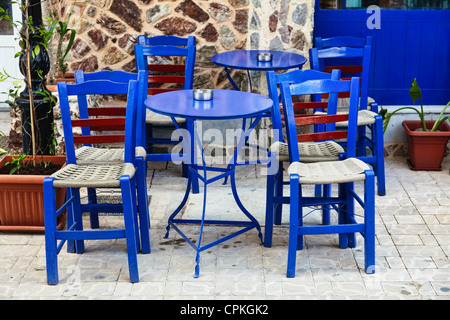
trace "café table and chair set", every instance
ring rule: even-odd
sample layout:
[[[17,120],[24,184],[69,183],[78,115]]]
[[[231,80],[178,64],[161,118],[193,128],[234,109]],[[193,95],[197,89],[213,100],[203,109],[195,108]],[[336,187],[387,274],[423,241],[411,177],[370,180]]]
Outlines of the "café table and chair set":
[[[265,50],[242,50],[219,53],[210,59],[217,65],[224,68],[235,90],[207,89],[193,89],[195,57],[195,37],[181,38],[171,36],[139,37],[135,49],[137,72],[103,71],[92,73],[75,72],[75,84],[58,83],[59,96],[67,156],[66,166],[44,180],[46,260],[48,285],[59,283],[57,255],[67,242],[67,251],[80,254],[85,251],[84,240],[126,238],[130,282],[139,282],[137,254],[150,254],[150,218],[147,193],[147,161],[171,161],[174,155],[154,153],[156,144],[168,144],[167,140],[157,138],[153,131],[154,127],[173,128],[179,132],[180,140],[169,143],[182,143],[182,153],[176,156],[183,161],[183,175],[188,178],[183,200],[169,218],[166,236],[174,228],[196,251],[194,277],[200,276],[200,252],[254,229],[265,247],[271,247],[273,224],[281,224],[282,204],[289,204],[289,242],[287,250],[287,277],[295,277],[296,252],[303,248],[303,235],[338,233],[340,248],[356,247],[355,233],[360,232],[364,238],[365,271],[373,274],[375,261],[375,229],[374,224],[376,175],[379,195],[384,194],[384,167],[377,156],[382,139],[378,133],[379,117],[374,103],[367,111],[367,79],[370,57],[371,39],[356,40],[349,37],[338,37],[339,43],[327,45],[327,39],[310,51],[311,70],[301,71],[307,58],[295,53]],[[271,117],[273,129],[287,134],[275,134],[266,159],[257,160],[275,170],[268,170],[264,239],[260,224],[240,200],[236,187],[236,166],[247,164],[238,162],[238,156],[262,117]],[[207,165],[201,139],[197,131],[196,121],[243,119],[243,130],[228,166],[224,168]],[[212,220],[207,218],[206,202],[208,184],[228,178],[235,202],[242,212],[242,220]],[[191,192],[200,193],[199,181],[203,182],[203,205],[201,216],[196,219],[178,218]],[[235,226],[234,232],[210,243],[202,243],[203,228],[209,225]],[[99,224],[98,213],[123,212],[124,229],[103,230]],[[250,71],[266,71],[269,97],[251,92]],[[87,97],[94,95],[126,97],[126,106],[111,106],[91,107]],[[96,190],[102,188],[120,188],[122,204],[97,202]],[[240,91],[229,73],[229,69],[248,70],[250,92]],[[322,60],[333,58],[363,58],[363,67],[331,67]],[[303,224],[304,209],[322,207],[322,225]],[[184,64],[152,64],[153,56],[161,56],[169,61],[171,57],[184,57]],[[181,229],[184,224],[200,225],[198,239],[193,240]],[[59,209],[56,204],[55,188],[66,188],[66,202]],[[80,119],[71,119],[69,97],[76,97]],[[67,217],[67,228],[58,231],[55,218],[65,210]],[[309,198],[301,193],[303,185],[316,185],[315,195]],[[353,184],[358,181],[364,181],[363,198],[356,193]],[[91,228],[84,231],[82,213],[89,213]],[[87,204],[80,199],[80,188],[88,188]],[[338,224],[331,224],[329,215],[332,210],[337,212]],[[346,111],[337,110],[340,99],[347,99]],[[363,208],[363,217],[355,215],[355,202]],[[283,167],[287,162],[289,181],[283,181]],[[356,71],[360,77],[345,78],[341,74]],[[311,97],[312,102],[297,102],[296,96]],[[337,196],[331,196],[331,185],[337,185]],[[289,185],[289,195],[283,195],[283,185]],[[81,135],[73,134],[74,127],[81,128]],[[208,179],[209,170],[220,174]],[[297,130],[297,126],[307,126],[307,130]],[[109,148],[113,142],[120,147]],[[366,156],[366,148],[373,156]]]

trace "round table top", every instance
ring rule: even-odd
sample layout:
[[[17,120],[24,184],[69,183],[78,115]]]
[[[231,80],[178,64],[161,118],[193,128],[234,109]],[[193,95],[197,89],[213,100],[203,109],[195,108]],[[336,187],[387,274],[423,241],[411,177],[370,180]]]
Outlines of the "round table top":
[[[272,100],[262,95],[253,93],[231,90],[213,89],[213,100],[201,101],[193,99],[193,90],[183,90],[161,93],[150,97],[145,100],[145,106],[154,112],[165,115],[184,118],[216,120],[229,119],[244,118],[256,116],[270,110],[272,106]]]
[[[236,51],[231,51],[219,53],[211,57],[212,62],[220,66],[234,69],[253,70],[265,71],[276,70],[281,70],[302,67],[307,60],[304,56],[291,52],[268,50],[234,50]],[[271,53],[273,56],[272,61],[264,62],[257,61],[257,53]]]

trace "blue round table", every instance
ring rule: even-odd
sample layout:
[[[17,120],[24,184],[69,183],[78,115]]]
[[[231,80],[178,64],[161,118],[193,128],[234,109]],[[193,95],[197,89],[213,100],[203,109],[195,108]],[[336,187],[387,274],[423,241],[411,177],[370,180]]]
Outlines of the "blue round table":
[[[291,52],[268,50],[237,50],[235,51],[231,51],[219,53],[211,57],[212,62],[220,66],[224,67],[228,78],[230,82],[236,90],[239,90],[229,73],[228,69],[234,69],[247,70],[248,78],[249,80],[250,92],[252,92],[252,88],[249,71],[260,71],[283,70],[295,68],[301,68],[307,60],[304,56]],[[267,62],[261,62],[257,60],[257,53],[272,53],[272,60]]]
[[[170,116],[175,126],[183,137],[182,142],[183,155],[172,154],[172,160],[183,161],[188,165],[189,171],[187,187],[184,197],[181,203],[168,219],[167,232],[165,236],[166,239],[172,226],[196,251],[196,263],[194,277],[199,277],[200,252],[252,229],[256,228],[262,242],[262,235],[259,223],[242,204],[237,193],[235,179],[235,169],[239,152],[252,131],[265,113],[272,108],[272,100],[262,95],[246,92],[230,90],[213,90],[213,99],[208,101],[193,100],[193,90],[181,90],[158,94],[147,98],[145,102],[146,107],[157,113]],[[214,120],[235,119],[237,118],[250,118],[254,119],[249,128],[242,133],[232,158],[227,168],[207,166],[205,160],[201,139],[196,130],[195,120]],[[243,221],[215,220],[205,220],[207,185],[230,176],[230,183],[234,199],[241,210],[249,220]],[[193,179],[201,179],[204,184],[203,210],[201,219],[176,219],[176,217],[186,204],[192,184]],[[243,228],[208,244],[202,245],[203,225],[226,225],[239,226]],[[200,224],[200,231],[198,239],[195,243],[188,238],[177,225],[178,223],[187,224]],[[185,118],[189,121],[194,121],[193,132],[181,129],[175,118]],[[200,146],[203,165],[196,165],[196,145]],[[206,171],[212,171],[221,173],[208,180]],[[198,172],[203,170],[203,175]]]
[[[197,120],[218,120],[242,118],[251,118],[270,109],[272,105],[272,100],[262,95],[239,91],[215,89],[213,92],[213,100],[205,101],[194,100],[193,95],[193,90],[181,90],[163,93],[149,97],[145,102],[146,107],[155,112],[172,117],[177,117]]]

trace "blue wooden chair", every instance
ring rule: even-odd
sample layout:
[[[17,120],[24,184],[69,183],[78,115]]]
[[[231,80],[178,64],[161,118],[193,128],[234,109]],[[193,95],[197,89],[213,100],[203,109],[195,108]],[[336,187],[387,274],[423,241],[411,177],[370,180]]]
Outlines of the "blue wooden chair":
[[[136,156],[135,166],[137,170],[138,211],[140,220],[141,250],[142,253],[151,253],[149,233],[150,223],[148,208],[147,178],[146,161],[146,151],[143,147],[137,146],[135,152]],[[122,71],[102,71],[90,73],[85,73],[81,70],[77,70],[74,75],[76,83],[83,83],[87,81],[103,80],[107,80],[120,83],[128,83],[132,80],[138,80],[141,84],[139,87],[138,106],[142,105],[143,101],[146,96],[147,74],[144,70],[137,73],[130,73]],[[75,151],[77,165],[92,164],[99,164],[120,163],[124,161],[124,148],[120,147],[110,148],[94,146],[90,143],[84,143],[83,146]],[[126,105],[105,106],[101,107],[88,106],[88,102],[86,96],[78,96],[78,108],[81,119],[87,119],[93,116],[110,117],[114,118],[126,116]],[[116,125],[109,127],[105,125],[101,127],[104,133],[108,131],[114,132],[115,136],[110,138],[106,142],[114,143],[125,139],[124,133],[125,127]],[[91,218],[91,228],[99,228],[98,215],[98,211],[94,205],[93,210],[90,214]],[[88,198],[90,204],[96,204],[97,200],[95,189],[88,189]],[[88,127],[81,127],[83,135],[89,135],[91,129]],[[97,142],[96,145],[102,145]]]
[[[322,234],[339,234],[340,248],[356,247],[355,233],[359,232],[363,235],[365,243],[365,271],[372,274],[375,270],[375,205],[374,174],[371,168],[364,162],[356,158],[356,145],[358,108],[359,78],[353,78],[348,81],[324,80],[312,80],[297,84],[281,83],[280,87],[289,152],[291,163],[288,169],[290,180],[290,211],[287,277],[294,277],[296,265],[296,251],[303,248],[303,235]],[[320,115],[306,115],[295,118],[293,107],[292,96],[299,95],[329,94],[329,100],[334,101],[328,107],[336,106],[338,93],[350,91],[350,99],[349,112],[344,114],[335,114],[336,110]],[[309,163],[303,163],[299,153],[298,142],[335,140],[343,138],[347,140],[347,148],[345,153],[341,155],[341,160]],[[338,224],[322,225],[309,225],[303,223],[304,208],[329,204],[338,214]],[[326,185],[329,184],[338,184],[338,196],[334,197],[327,196],[309,197],[302,195],[304,185]],[[297,133],[297,126],[308,126],[325,124],[325,132]],[[357,222],[355,216],[355,199],[364,210],[364,222]],[[364,198],[360,198],[354,188],[354,183],[358,181],[364,181]],[[348,130],[336,130],[336,122],[348,121]]]
[[[283,131],[282,124],[283,118],[280,98],[279,95],[279,86],[283,81],[287,81],[292,84],[299,83],[310,80],[323,80],[325,79],[340,80],[340,70],[335,70],[331,73],[320,72],[311,70],[296,70],[277,75],[273,70],[266,73],[269,92],[269,96],[273,102],[272,119],[274,134],[274,142],[271,146],[270,150],[271,154],[275,152],[276,169],[276,173],[267,175],[266,202],[266,215],[264,245],[269,248],[272,244],[272,238],[273,224],[281,225],[282,209],[283,203],[289,203],[289,197],[283,196],[283,185],[289,184],[289,181],[283,181],[283,163],[290,163],[290,158],[288,145],[284,140],[282,132]],[[299,142],[298,146],[303,162],[333,161],[339,159],[339,154],[343,153],[344,149],[337,143],[333,141],[323,141],[321,142]],[[332,112],[336,107],[328,107],[333,101],[326,102],[294,102],[293,105],[294,110],[301,110],[302,114],[295,114],[295,117],[302,117],[307,110],[318,110]],[[323,220],[323,224],[328,224],[329,219],[328,210],[324,207]],[[330,191],[328,187],[324,187],[324,193],[328,195]],[[317,188],[316,194],[321,194],[321,189]]]
[[[139,82],[132,80],[128,83],[117,83],[109,81],[96,80],[78,84],[68,85],[64,82],[58,83],[58,88],[66,147],[67,165],[56,173],[44,179],[45,238],[46,248],[47,284],[55,284],[59,283],[57,255],[66,241],[75,241],[76,252],[80,254],[85,252],[84,240],[125,238],[127,247],[130,282],[139,282],[137,258],[139,237],[137,216],[136,193],[135,145],[136,139],[135,123],[139,91]],[[83,230],[82,212],[91,212],[92,204],[81,204],[80,197],[80,188],[90,188],[120,188],[122,197],[122,210],[124,218],[124,228],[111,230]],[[107,164],[91,164],[81,165],[77,164],[75,149],[75,144],[104,142],[114,140],[114,134],[73,136],[73,127],[89,127],[94,130],[101,131],[102,126],[108,127],[125,125],[125,141],[124,162]],[[128,94],[127,100],[126,117],[108,118],[71,119],[69,103],[69,96],[76,96],[82,100],[88,94]],[[56,218],[60,212],[69,207],[67,223],[67,230],[56,231]],[[58,187],[67,189],[67,200],[62,207],[56,208],[55,191]],[[94,204],[109,212],[116,212],[117,206],[113,204]]]
[[[368,104],[368,87],[371,49],[371,45],[367,44],[360,48],[355,46],[363,44],[364,39],[356,38],[353,42],[349,41],[350,37],[340,37],[332,41],[327,39],[322,41],[316,40],[319,46],[322,47],[334,44],[345,43],[340,41],[347,41],[353,47],[347,46],[333,47],[324,49],[312,48],[309,53],[310,59],[311,69],[319,71],[331,72],[331,70],[337,69],[341,70],[342,79],[349,79],[354,76],[359,76],[361,80],[358,122],[357,154],[358,158],[371,165],[374,169],[377,179],[378,193],[380,196],[385,195],[384,138],[383,139],[382,118],[378,113],[378,105],[374,102],[370,103],[371,110],[367,110]],[[347,101],[349,94],[340,94],[340,101]],[[367,145],[373,151],[371,156],[366,156],[366,149]],[[342,127],[348,126],[346,121],[336,125]],[[366,128],[369,128],[372,133],[370,137],[366,134]],[[361,65],[354,65],[354,59],[359,59]],[[365,43],[371,43],[371,37],[368,37]],[[327,61],[333,61],[333,65],[328,65]],[[342,109],[348,109],[345,102]],[[341,65],[336,65],[336,60],[340,61]],[[350,61],[351,65],[345,62],[346,60]]]
[[[320,57],[313,62],[310,59],[310,67],[315,70],[329,72],[334,69],[338,69],[341,70],[341,76],[347,79],[358,76],[361,82],[360,87],[360,110],[365,110],[369,105],[374,113],[378,113],[378,105],[374,102],[369,102],[368,91],[370,68],[370,63],[372,48],[372,37],[368,36],[364,38],[349,36],[335,36],[337,37],[326,38],[316,37],[314,40],[314,48],[320,50],[337,47],[356,48],[361,48],[365,49],[363,58],[359,54],[355,57],[343,57],[339,56],[331,57],[330,54],[326,58]]]
[[[164,36],[146,37],[142,35],[138,37],[138,45],[135,46],[135,54],[137,70],[144,70],[149,72],[149,82],[147,94],[152,95],[164,92],[185,89],[192,89],[196,54],[196,39],[193,35],[186,38],[182,38],[173,36]],[[170,139],[156,138],[153,129],[160,128],[171,128],[176,129],[170,117],[155,113],[144,108],[143,112],[138,114],[138,145],[145,147],[147,151],[147,161],[172,161],[171,154],[154,153],[154,146],[160,144],[167,145],[180,143]],[[175,118],[179,126],[193,132],[193,122],[182,118]],[[198,179],[194,179],[193,188],[193,192],[198,193]],[[183,164],[183,176],[188,177],[187,167]],[[171,59],[175,59],[175,64]],[[184,59],[184,63],[179,61]]]

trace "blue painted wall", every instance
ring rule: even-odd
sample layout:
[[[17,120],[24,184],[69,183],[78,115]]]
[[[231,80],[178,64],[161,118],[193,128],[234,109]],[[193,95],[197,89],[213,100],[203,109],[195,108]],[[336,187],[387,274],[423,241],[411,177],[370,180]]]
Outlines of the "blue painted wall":
[[[347,35],[363,37],[367,35],[373,35],[374,47],[372,52],[370,81],[369,86],[369,95],[382,105],[399,105],[412,104],[408,92],[413,78],[416,78],[422,90],[424,104],[446,104],[450,99],[450,10],[381,10],[380,29],[368,29],[365,22],[372,14],[366,13],[366,9],[358,10],[327,10],[319,9],[316,2],[314,36],[325,38],[340,35]]]

